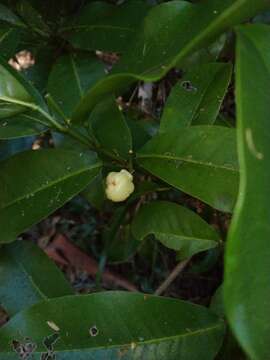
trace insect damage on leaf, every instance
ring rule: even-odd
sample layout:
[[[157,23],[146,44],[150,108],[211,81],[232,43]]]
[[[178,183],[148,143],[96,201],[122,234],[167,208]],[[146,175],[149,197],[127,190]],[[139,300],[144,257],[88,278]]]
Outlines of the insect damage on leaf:
[[[96,325],[92,326],[89,330],[89,333],[91,337],[96,337],[99,333],[99,331]]]

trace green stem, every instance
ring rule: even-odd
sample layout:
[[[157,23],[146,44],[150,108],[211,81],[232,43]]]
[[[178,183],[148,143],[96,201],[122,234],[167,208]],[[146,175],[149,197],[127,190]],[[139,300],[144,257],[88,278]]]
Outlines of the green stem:
[[[34,111],[36,111],[43,115],[53,127],[54,127],[58,130],[66,133],[66,128],[60,124],[54,119],[45,111],[35,104],[15,99],[8,97],[2,96],[1,95],[0,100],[10,103],[23,106],[30,109]]]
[[[100,291],[102,290],[101,284],[102,276],[104,272],[107,260],[107,259],[106,255],[103,254],[100,259],[98,266],[98,271],[97,271],[95,280],[97,289]]]
[[[96,151],[93,145],[89,139],[85,136],[78,132],[73,130],[72,128],[66,128],[66,134],[70,136],[76,140],[89,147],[90,149],[91,150]]]
[[[70,136],[76,140],[87,146],[92,150],[115,161],[125,167],[128,167],[128,162],[116,156],[105,149],[99,148],[92,143],[90,139],[69,127],[64,126],[55,120],[51,115],[35,104],[11,98],[10,97],[0,96],[0,100],[10,103],[18,105],[23,106],[32,110],[40,113],[48,122],[54,128],[60,132],[66,134]]]
[[[67,125],[70,125],[71,120],[68,118],[66,116],[62,110],[50,94],[48,92],[45,97],[47,100],[48,104],[55,112],[59,114],[62,119],[64,120]]]

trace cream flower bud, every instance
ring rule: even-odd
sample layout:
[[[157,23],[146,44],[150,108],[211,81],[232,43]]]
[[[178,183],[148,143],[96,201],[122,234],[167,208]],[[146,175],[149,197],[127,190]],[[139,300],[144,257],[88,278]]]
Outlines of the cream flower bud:
[[[124,169],[123,169],[119,172],[110,172],[107,177],[106,180],[106,194],[108,199],[115,202],[120,202],[126,200],[131,194],[134,190],[133,177],[131,173]]]

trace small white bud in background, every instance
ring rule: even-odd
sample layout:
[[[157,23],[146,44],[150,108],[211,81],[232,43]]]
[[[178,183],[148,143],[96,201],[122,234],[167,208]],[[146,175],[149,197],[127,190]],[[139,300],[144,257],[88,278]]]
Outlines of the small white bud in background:
[[[123,169],[119,172],[111,172],[107,175],[106,182],[106,194],[107,198],[114,202],[120,202],[126,200],[131,194],[134,190],[133,177],[131,173],[124,169]]]

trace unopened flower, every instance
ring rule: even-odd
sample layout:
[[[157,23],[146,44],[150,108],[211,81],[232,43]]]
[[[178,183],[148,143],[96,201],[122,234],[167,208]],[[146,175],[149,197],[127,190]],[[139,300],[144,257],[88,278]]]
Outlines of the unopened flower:
[[[119,172],[110,172],[107,177],[106,180],[106,194],[108,199],[115,202],[120,202],[126,200],[131,194],[134,190],[133,177],[131,173],[124,169],[123,169]]]

